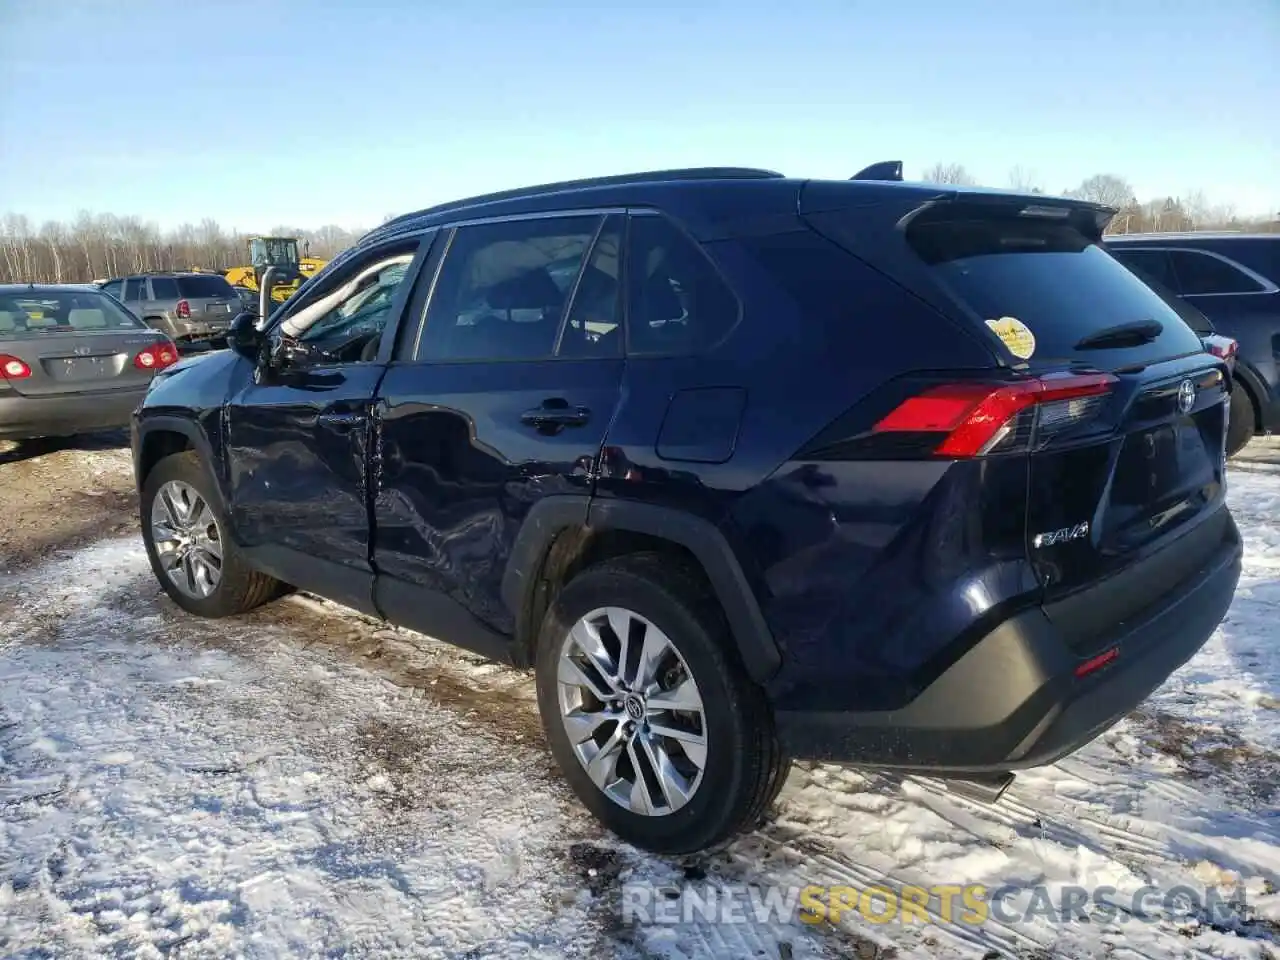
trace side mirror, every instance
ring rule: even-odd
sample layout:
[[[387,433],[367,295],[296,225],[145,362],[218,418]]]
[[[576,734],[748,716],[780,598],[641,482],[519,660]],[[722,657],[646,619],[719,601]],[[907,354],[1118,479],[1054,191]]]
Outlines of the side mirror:
[[[287,335],[277,332],[269,336],[266,362],[272,372],[278,374],[291,370],[303,370],[313,362],[312,352],[308,346]]]
[[[254,362],[258,360],[263,340],[263,332],[257,328],[257,317],[253,312],[243,311],[235,317],[227,330],[226,339],[228,347],[236,353]]]

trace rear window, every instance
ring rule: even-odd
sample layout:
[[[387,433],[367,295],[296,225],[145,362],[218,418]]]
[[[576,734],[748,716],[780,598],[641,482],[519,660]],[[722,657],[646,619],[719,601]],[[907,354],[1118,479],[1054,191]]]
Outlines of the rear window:
[[[235,299],[236,295],[234,290],[224,277],[211,275],[207,276],[193,276],[176,278],[181,298],[216,298]]]
[[[1160,296],[1182,319],[1193,330],[1201,335],[1215,333],[1214,326],[1200,310],[1183,299],[1175,292],[1176,278],[1173,274],[1171,262],[1163,250],[1110,248],[1111,255],[1138,276]]]
[[[151,277],[151,286],[154,299],[159,300],[177,300],[180,296],[176,279],[169,277]]]
[[[933,220],[914,224],[907,231],[908,242],[950,294],[995,330],[1007,344],[1011,336],[1037,361],[1087,358],[1105,363],[1105,353],[1123,362],[1149,359],[1152,350],[1164,358],[1199,351],[1199,339],[1169,304],[1138,277],[1070,224],[1008,218]],[[1123,348],[1080,350],[1081,341],[1108,328],[1155,320],[1164,328],[1154,342]],[[1027,329],[1035,342],[1015,338]]]
[[[28,296],[0,295],[0,341],[33,338],[76,332],[111,331],[142,329],[147,328],[111,298],[99,292],[43,292]]]
[[[1148,282],[1155,281],[1172,290],[1178,290],[1178,282],[1171,262],[1165,250],[1145,249],[1134,249],[1121,246],[1109,248],[1112,255],[1127,267]]]

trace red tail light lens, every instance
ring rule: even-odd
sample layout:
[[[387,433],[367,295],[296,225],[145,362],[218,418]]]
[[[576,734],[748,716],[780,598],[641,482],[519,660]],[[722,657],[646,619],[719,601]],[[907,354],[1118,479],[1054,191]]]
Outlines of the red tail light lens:
[[[176,363],[178,359],[176,347],[170,342],[166,340],[151,346],[143,350],[136,355],[133,362],[135,367],[145,370],[162,370]]]
[[[1224,361],[1228,361],[1238,353],[1238,342],[1231,338],[1220,336],[1210,336],[1203,339],[1208,352]]]
[[[23,361],[8,354],[0,354],[0,377],[11,380],[24,379],[29,378],[32,374],[32,369]]]
[[[179,319],[190,319],[191,315],[190,303],[184,299],[183,300],[179,300],[176,306],[176,314]]]
[[[1082,678],[1106,666],[1118,658],[1119,648],[1112,648],[1085,661],[1077,666],[1074,672],[1077,678]]]
[[[873,426],[873,433],[941,434],[932,451],[936,457],[967,458],[1029,445],[1034,434],[1059,431],[1085,422],[1097,415],[1117,378],[1109,374],[1062,374],[1003,384],[979,383],[958,383],[935,386],[905,400]]]

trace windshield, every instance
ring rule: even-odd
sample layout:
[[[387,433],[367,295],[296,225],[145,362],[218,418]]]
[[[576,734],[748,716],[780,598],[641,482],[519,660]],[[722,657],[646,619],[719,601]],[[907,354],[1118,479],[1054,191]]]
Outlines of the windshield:
[[[43,291],[21,295],[0,293],[0,340],[26,339],[73,332],[112,331],[146,329],[144,325],[113,299],[97,291]]]
[[[297,240],[290,238],[256,238],[250,241],[250,252],[252,265],[256,267],[277,266],[296,266],[299,261]]]

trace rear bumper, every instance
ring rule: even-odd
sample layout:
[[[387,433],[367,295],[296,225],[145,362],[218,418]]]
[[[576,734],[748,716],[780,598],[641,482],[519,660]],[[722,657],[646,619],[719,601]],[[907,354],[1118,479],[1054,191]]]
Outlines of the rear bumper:
[[[174,340],[197,340],[225,336],[229,326],[229,321],[204,322],[200,321],[176,321],[171,324]]]
[[[779,711],[777,717],[781,740],[792,757],[835,761],[859,765],[943,773],[976,774],[1020,769],[1052,763],[1085,745],[1139,704],[1200,649],[1226,614],[1240,576],[1242,547],[1236,524],[1228,516],[1220,546],[1200,567],[1143,617],[1115,624],[1093,650],[1118,649],[1114,661],[1080,679],[1074,671],[1088,659],[1071,651],[1060,631],[1039,607],[1022,611],[991,630],[904,708],[876,713]]]
[[[0,439],[22,439],[46,436],[63,436],[125,427],[129,425],[132,413],[145,397],[146,391],[145,387],[139,389],[42,397],[0,396]]]

